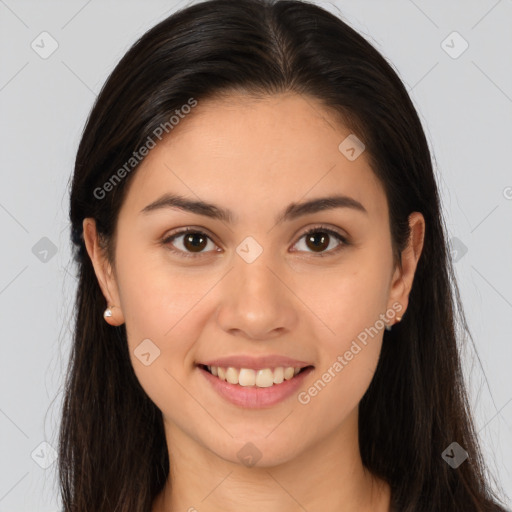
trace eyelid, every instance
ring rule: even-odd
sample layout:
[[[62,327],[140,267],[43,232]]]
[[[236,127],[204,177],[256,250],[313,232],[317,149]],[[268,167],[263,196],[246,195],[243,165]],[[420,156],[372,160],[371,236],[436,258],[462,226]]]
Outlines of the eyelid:
[[[187,252],[174,248],[170,242],[179,237],[189,233],[200,234],[204,235],[216,245],[214,238],[207,229],[200,227],[189,226],[184,228],[179,228],[175,231],[170,233],[169,235],[165,235],[161,241],[162,244],[168,247],[170,251],[181,256],[189,258],[196,258],[203,257],[212,252],[219,252],[217,251],[211,251],[196,253]],[[293,245],[295,246],[303,237],[315,232],[323,232],[335,237],[340,243],[337,248],[318,253],[306,251],[306,253],[314,256],[321,257],[333,256],[346,246],[350,245],[347,236],[341,233],[336,229],[322,224],[318,224],[309,228],[301,234]],[[292,252],[304,252],[295,250]]]

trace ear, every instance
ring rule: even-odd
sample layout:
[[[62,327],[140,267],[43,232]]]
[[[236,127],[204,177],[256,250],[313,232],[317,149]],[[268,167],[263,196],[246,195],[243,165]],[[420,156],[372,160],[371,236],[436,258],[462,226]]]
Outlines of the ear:
[[[125,322],[120,302],[119,292],[115,276],[112,267],[107,258],[104,250],[100,244],[97,232],[95,219],[91,218],[85,218],[83,222],[83,233],[85,245],[93,266],[99,285],[108,305],[112,311],[112,316],[104,318],[110,325],[117,326]]]
[[[391,308],[393,304],[400,303],[402,309],[398,312],[400,317],[404,315],[408,306],[409,294],[412,288],[414,277],[419,259],[423,248],[425,229],[425,221],[423,215],[418,212],[414,212],[409,215],[410,236],[406,247],[401,254],[401,267],[397,264],[392,280],[388,308]]]

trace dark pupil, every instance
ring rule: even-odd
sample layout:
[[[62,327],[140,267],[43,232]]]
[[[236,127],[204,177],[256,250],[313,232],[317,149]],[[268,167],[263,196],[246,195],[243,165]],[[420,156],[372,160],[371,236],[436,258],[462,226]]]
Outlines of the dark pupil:
[[[202,235],[199,233],[190,233],[192,234],[187,234],[184,238],[184,245],[189,251],[191,248],[195,248],[201,250],[206,246],[206,237]],[[194,242],[194,241],[195,236],[196,237],[202,240],[199,242]],[[188,244],[190,241],[190,247]]]
[[[329,243],[329,235],[325,233],[318,231],[307,236],[306,241],[315,244],[309,248],[316,249],[324,250],[328,247]]]

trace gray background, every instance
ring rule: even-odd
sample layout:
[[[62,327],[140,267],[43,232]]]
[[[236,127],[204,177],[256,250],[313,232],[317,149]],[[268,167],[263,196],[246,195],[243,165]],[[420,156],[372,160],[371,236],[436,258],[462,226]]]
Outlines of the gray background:
[[[67,217],[69,180],[80,135],[93,101],[111,70],[133,42],[149,28],[188,2],[154,1],[42,1],[0,0],[0,145],[0,221],[1,237],[0,268],[0,390],[0,511],[58,511],[59,503],[52,447],[56,447],[63,379],[71,337],[71,316],[76,284],[71,260]],[[510,160],[512,125],[512,0],[354,1],[316,2],[342,17],[368,39],[391,61],[408,88],[421,117],[434,155],[447,223],[454,250],[457,275],[475,347],[468,343],[464,358],[478,433],[491,470],[505,493],[512,497],[512,339],[512,174]],[[40,55],[52,49],[52,37],[59,47],[44,60]]]

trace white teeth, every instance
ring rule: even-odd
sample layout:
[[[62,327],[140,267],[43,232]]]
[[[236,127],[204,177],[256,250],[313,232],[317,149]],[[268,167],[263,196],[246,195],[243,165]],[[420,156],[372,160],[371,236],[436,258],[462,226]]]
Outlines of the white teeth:
[[[277,367],[273,369],[267,368],[258,370],[243,368],[239,369],[232,367],[225,368],[214,366],[206,366],[211,374],[219,378],[232,384],[238,384],[245,387],[249,387],[253,386],[260,387],[270,387],[276,384],[280,384],[285,380],[290,380],[301,371],[301,367]]]
[[[274,385],[273,380],[273,373],[271,369],[259,369],[256,375],[256,386],[259,387],[269,387]]]
[[[286,380],[290,380],[294,375],[294,368],[292,367],[288,367],[284,369],[284,379]]]
[[[283,382],[284,380],[284,371],[283,367],[279,367],[274,369],[274,378],[273,380],[274,384],[279,384]]]
[[[232,384],[238,384],[238,376],[239,372],[234,368],[232,367],[228,367],[225,374],[226,380],[228,382]]]
[[[241,369],[239,373],[238,379],[238,383],[242,386],[254,386],[256,382],[256,374],[255,370],[251,369]]]

